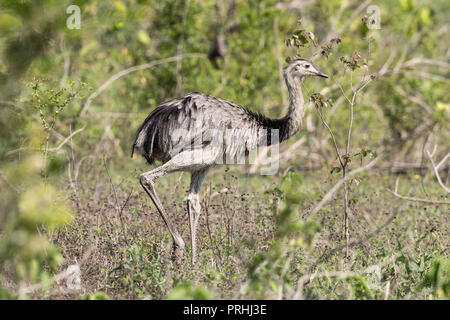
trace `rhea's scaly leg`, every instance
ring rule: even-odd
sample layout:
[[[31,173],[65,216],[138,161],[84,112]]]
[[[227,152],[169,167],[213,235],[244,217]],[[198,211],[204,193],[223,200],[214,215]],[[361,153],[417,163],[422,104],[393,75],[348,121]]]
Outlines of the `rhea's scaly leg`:
[[[191,261],[193,265],[196,265],[198,261],[198,252],[197,235],[197,231],[199,219],[201,213],[200,196],[200,192],[201,186],[206,176],[207,170],[201,170],[203,171],[193,172],[191,176],[191,181],[189,193],[187,201],[187,208],[189,216],[191,235],[191,242],[192,250]]]

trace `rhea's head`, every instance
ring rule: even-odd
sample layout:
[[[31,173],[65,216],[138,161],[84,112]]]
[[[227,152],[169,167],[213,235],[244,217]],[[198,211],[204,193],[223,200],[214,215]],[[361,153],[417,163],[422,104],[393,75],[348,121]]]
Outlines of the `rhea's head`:
[[[297,59],[293,61],[288,65],[284,69],[284,75],[286,80],[295,79],[301,79],[307,76],[317,76],[325,78],[328,78],[328,76],[313,65],[311,61],[303,59]]]

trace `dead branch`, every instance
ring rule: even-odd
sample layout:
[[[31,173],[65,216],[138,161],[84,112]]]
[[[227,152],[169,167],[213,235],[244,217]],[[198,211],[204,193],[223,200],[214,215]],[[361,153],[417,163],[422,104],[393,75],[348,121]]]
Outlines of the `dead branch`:
[[[122,227],[124,240],[127,245],[129,244],[126,235],[127,234],[125,224],[123,220],[123,215],[122,217],[123,210],[127,203],[131,195],[132,191],[129,194],[122,208],[120,207],[117,192],[116,187],[113,182],[107,165],[105,155],[103,155],[103,160],[105,169],[107,173],[111,187],[112,188],[115,200],[115,204],[116,213],[118,214],[120,222]]]
[[[84,130],[86,126],[83,126],[83,127],[76,130],[69,135],[69,136],[65,138],[61,144],[54,148],[50,148],[46,150],[49,152],[56,152],[60,150],[65,144],[71,140],[73,136],[80,132]]]
[[[450,203],[450,201],[444,201],[425,199],[405,196],[398,194],[398,188],[399,178],[397,178],[396,181],[395,186],[395,190],[393,191],[389,189],[386,189],[395,196],[401,199],[411,201],[427,203],[433,204],[437,204],[437,205],[441,204],[445,204],[449,205]]]
[[[450,193],[450,189],[444,185],[444,184],[441,179],[439,173],[439,169],[446,161],[450,156],[450,151],[436,166],[433,160],[433,156],[436,150],[436,144],[435,147],[432,153],[430,154],[431,153],[427,150],[426,152],[429,159],[432,165],[434,173],[441,187],[448,193]]]
[[[410,67],[418,65],[424,65],[437,66],[443,68],[449,69],[450,68],[450,64],[444,61],[433,60],[424,58],[417,57],[409,60],[404,63],[403,63],[402,67]]]
[[[357,169],[351,171],[347,174],[346,178],[343,178],[337,182],[314,208],[311,212],[310,217],[317,213],[331,198],[336,191],[341,187],[343,183],[351,177],[357,174],[369,169],[373,167],[380,158],[381,157],[377,157],[370,162],[364,166]]]
[[[82,108],[80,112],[80,116],[84,116],[88,110],[90,106],[92,101],[98,96],[115,81],[128,74],[137,71],[148,69],[158,65],[174,62],[178,61],[182,59],[193,58],[202,58],[207,57],[201,53],[186,53],[188,54],[183,54],[168,58],[152,61],[152,62],[128,68],[117,73],[112,76],[102,85],[94,92],[87,98],[86,102]]]
[[[401,199],[411,201],[427,203],[432,204],[437,204],[437,205],[441,204],[445,204],[450,205],[450,201],[439,201],[426,199],[422,199],[420,198],[403,196],[394,191],[387,189],[387,190],[395,196]]]

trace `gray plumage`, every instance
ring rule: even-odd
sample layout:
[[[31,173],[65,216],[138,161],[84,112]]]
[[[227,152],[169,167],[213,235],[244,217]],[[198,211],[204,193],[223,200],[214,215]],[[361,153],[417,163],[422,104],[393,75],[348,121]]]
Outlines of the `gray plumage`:
[[[157,160],[165,162],[170,159],[175,147],[181,149],[189,147],[193,148],[210,145],[214,133],[218,131],[225,137],[226,132],[230,135],[224,143],[222,158],[228,157],[235,158],[238,152],[247,153],[255,148],[260,140],[264,139],[263,130],[272,128],[281,129],[282,121],[269,119],[258,113],[253,112],[225,99],[217,98],[202,93],[194,92],[188,94],[181,98],[167,101],[154,110],[147,118],[139,130],[133,147],[132,156],[134,150],[143,155],[150,164]],[[176,130],[192,133],[187,140],[185,136],[175,136],[171,134]],[[201,141],[197,147],[196,141]],[[199,123],[201,127],[196,127]]]
[[[310,61],[298,59],[290,63],[284,70],[284,76],[289,93],[289,111],[285,117],[277,119],[270,119],[261,114],[242,107],[228,100],[214,97],[203,93],[193,92],[182,97],[165,102],[150,113],[137,132],[131,155],[135,152],[142,154],[150,165],[156,160],[163,162],[163,165],[140,176],[140,183],[156,205],[174,239],[174,256],[179,263],[184,252],[184,242],[174,225],[166,213],[154,189],[153,183],[155,179],[167,173],[175,171],[191,171],[191,186],[189,192],[187,207],[190,219],[192,250],[192,264],[197,263],[197,249],[196,232],[200,210],[199,195],[202,183],[209,168],[218,163],[229,163],[230,158],[234,160],[246,155],[258,146],[282,142],[297,132],[300,127],[305,108],[301,87],[304,77],[309,76],[328,77],[314,67]],[[200,158],[194,156],[195,150],[200,150],[204,153]],[[273,132],[277,132],[278,136],[273,136]]]

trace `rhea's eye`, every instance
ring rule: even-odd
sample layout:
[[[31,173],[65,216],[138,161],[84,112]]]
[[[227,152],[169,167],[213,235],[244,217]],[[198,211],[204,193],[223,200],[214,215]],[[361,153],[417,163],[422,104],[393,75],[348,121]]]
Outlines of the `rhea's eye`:
[[[311,66],[307,64],[308,65],[303,66],[307,69]]]

